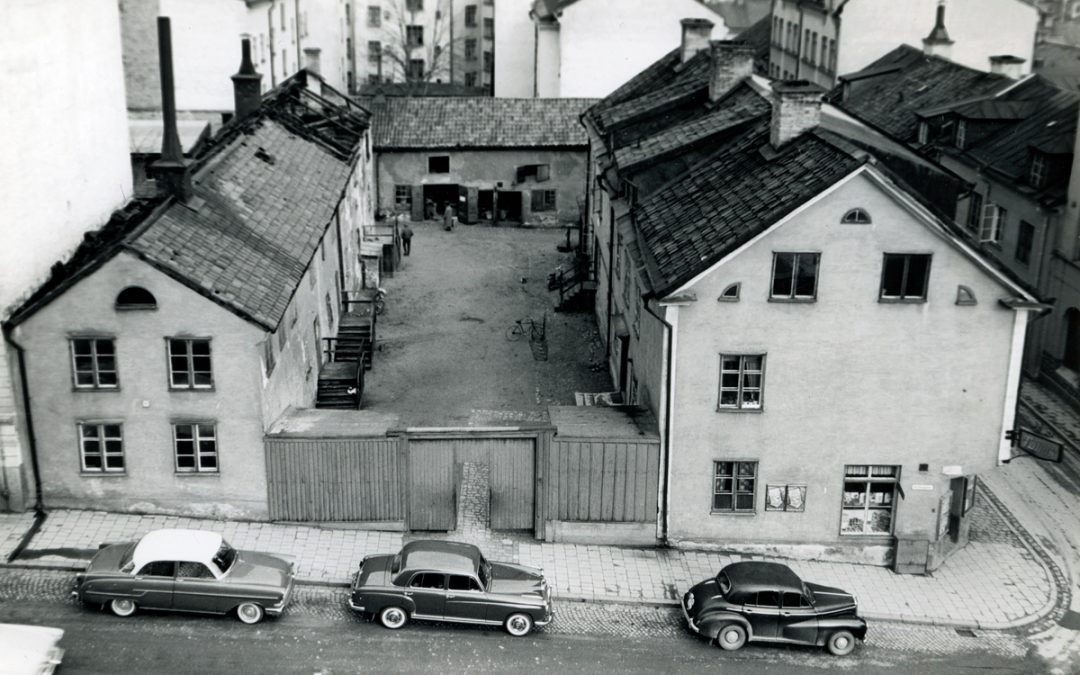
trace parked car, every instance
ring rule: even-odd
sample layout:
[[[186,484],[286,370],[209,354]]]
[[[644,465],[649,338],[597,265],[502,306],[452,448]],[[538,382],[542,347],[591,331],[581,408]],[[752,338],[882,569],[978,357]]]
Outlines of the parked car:
[[[725,650],[737,650],[750,641],[755,641],[824,646],[834,655],[847,655],[854,649],[856,639],[865,640],[867,623],[858,616],[856,598],[843,590],[803,581],[787,566],[775,563],[748,561],[727,565],[717,575],[694,586],[683,596],[681,607],[691,630],[712,640]]]
[[[240,621],[247,624],[256,624],[266,615],[280,615],[289,600],[294,581],[294,563],[276,556],[234,549],[217,533],[195,530],[164,529],[149,532],[137,542],[103,545],[93,558],[85,572],[77,576],[72,594],[82,602],[107,606],[115,614],[122,617],[130,616],[138,608],[145,609],[224,614],[235,612]]]
[[[49,675],[55,672],[57,666],[61,663],[64,651],[58,644],[65,633],[61,628],[16,624],[0,624],[0,675]]]
[[[349,606],[356,612],[377,618],[385,628],[399,629],[410,619],[445,621],[502,626],[513,636],[525,636],[536,626],[547,625],[553,618],[550,588],[539,569],[511,563],[488,561],[477,547],[466,543],[433,540],[409,542],[397,554],[373,555],[364,558],[352,582]]]

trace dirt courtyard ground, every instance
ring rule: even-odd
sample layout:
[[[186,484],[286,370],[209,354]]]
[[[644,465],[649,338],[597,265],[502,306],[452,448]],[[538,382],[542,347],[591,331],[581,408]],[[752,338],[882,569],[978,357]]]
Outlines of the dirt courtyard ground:
[[[589,340],[596,330],[592,312],[554,313],[556,296],[547,289],[547,275],[570,258],[555,247],[565,240],[565,229],[460,225],[451,233],[432,221],[411,224],[414,233],[412,251],[392,277],[384,277],[383,286],[387,291],[386,311],[379,319],[374,368],[367,373],[362,409],[398,414],[406,426],[459,426],[545,419],[543,412],[547,405],[574,405],[574,393],[611,391],[614,387],[607,372],[591,372]],[[527,337],[512,343],[504,335],[515,320],[530,317],[539,321],[547,314],[548,361],[535,360]]]

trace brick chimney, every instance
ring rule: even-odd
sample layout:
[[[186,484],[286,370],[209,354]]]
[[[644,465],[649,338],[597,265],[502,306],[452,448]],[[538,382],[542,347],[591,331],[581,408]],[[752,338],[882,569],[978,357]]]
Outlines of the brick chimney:
[[[713,22],[706,19],[692,18],[681,19],[682,33],[680,59],[681,63],[685,63],[691,59],[700,52],[709,48],[712,30],[714,26]]]
[[[816,84],[803,80],[773,83],[772,109],[770,127],[770,142],[773,148],[777,149],[806,131],[818,126],[824,89]]]
[[[174,78],[172,60],[170,19],[166,17],[157,17],[160,78],[161,83],[164,132],[160,159],[150,164],[150,171],[165,193],[172,195],[181,201],[185,201],[191,196],[192,190],[190,170],[192,162],[184,157],[177,127],[177,115],[174,91]]]
[[[711,72],[709,84],[709,97],[712,102],[721,98],[742,81],[753,74],[754,49],[747,43],[735,41],[716,41],[711,43]]]
[[[1023,74],[1022,69],[1025,59],[1012,55],[1002,55],[990,56],[989,59],[992,73],[1004,75],[1013,79],[1019,79]]]
[[[924,48],[924,53],[929,56],[938,56],[942,58],[949,59],[953,42],[950,38],[945,26],[945,0],[939,0],[936,12],[936,20],[935,25],[930,34],[923,40]]]
[[[242,61],[238,72],[231,76],[234,87],[234,106],[236,119],[241,119],[258,109],[261,104],[261,81],[262,75],[256,71],[251,59],[251,46],[250,39],[245,37],[241,40],[242,54]]]

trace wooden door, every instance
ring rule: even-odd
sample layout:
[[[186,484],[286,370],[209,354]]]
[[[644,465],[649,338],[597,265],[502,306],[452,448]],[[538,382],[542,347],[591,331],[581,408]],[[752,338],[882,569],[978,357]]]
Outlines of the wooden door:
[[[448,449],[444,442],[410,439],[408,451],[408,498],[409,502],[408,525],[409,530],[433,530],[450,531],[456,528],[456,502],[455,457],[452,447]]]
[[[490,524],[493,530],[530,530],[534,527],[535,467],[535,438],[514,438],[510,439],[490,439],[485,442],[490,445]]]

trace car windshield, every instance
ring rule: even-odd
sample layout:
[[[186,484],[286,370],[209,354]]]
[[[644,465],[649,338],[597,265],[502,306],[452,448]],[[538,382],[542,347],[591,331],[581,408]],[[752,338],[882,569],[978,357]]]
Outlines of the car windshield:
[[[490,564],[485,558],[481,557],[479,561],[478,570],[479,579],[484,589],[488,589],[491,577]]]
[[[235,561],[237,556],[237,551],[229,545],[226,541],[223,540],[218,550],[212,560],[223,573],[227,572],[231,567]]]
[[[721,572],[717,576],[717,582],[719,586],[721,593],[726,596],[731,588],[731,583],[729,579],[725,573]]]

